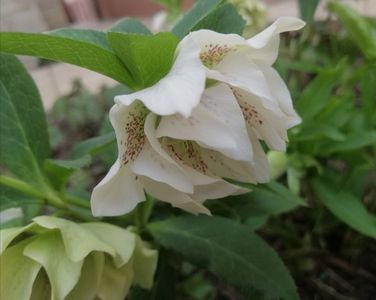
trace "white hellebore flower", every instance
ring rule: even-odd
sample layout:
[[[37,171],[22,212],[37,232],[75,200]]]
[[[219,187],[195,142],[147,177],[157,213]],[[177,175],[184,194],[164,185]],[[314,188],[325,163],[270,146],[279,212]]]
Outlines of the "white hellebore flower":
[[[119,153],[117,160],[107,175],[93,190],[91,202],[93,215],[120,215],[128,212],[145,199],[144,191],[156,198],[192,213],[211,213],[202,205],[205,200],[219,198],[248,191],[226,182],[223,178],[254,183],[269,181],[267,158],[258,140],[263,140],[271,150],[285,151],[287,137],[287,129],[299,123],[300,119],[293,108],[289,90],[272,66],[278,56],[279,34],[286,31],[301,29],[305,22],[295,18],[281,18],[260,33],[248,40],[236,34],[222,34],[208,30],[202,30],[190,33],[178,45],[175,61],[169,73],[153,86],[134,93],[115,97],[116,103],[110,112],[110,119],[116,134]],[[205,89],[207,82],[212,85]]]

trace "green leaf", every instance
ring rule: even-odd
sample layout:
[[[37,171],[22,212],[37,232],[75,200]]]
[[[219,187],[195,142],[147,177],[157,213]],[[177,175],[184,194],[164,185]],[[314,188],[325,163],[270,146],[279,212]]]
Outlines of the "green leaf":
[[[1,185],[0,190],[0,212],[6,209],[19,207],[22,208],[23,216],[22,220],[25,224],[29,222],[32,218],[39,214],[43,206],[44,202],[42,200],[30,196],[10,188],[6,186]]]
[[[35,56],[52,60],[64,62],[79,66],[102,74],[112,78],[132,88],[134,87],[134,83],[130,73],[115,54],[104,41],[103,37],[104,33],[93,33],[93,31],[79,30],[68,30],[58,30],[56,33],[52,32],[48,34],[38,33],[4,32],[0,33],[0,51],[13,54]]]
[[[149,36],[132,34],[127,34],[115,32],[108,32],[107,35],[109,41],[115,52],[130,71],[139,88],[149,87],[158,81],[168,73],[172,65],[175,51],[178,41],[176,37],[172,34],[167,32],[163,33],[159,33],[153,36]]]
[[[245,220],[251,217],[263,217],[283,213],[291,210],[299,206],[306,205],[302,199],[289,191],[285,186],[277,182],[270,182],[270,183],[258,186],[252,187],[252,192],[245,194],[226,198],[223,202],[227,204],[241,219]]]
[[[212,12],[207,16],[196,24],[193,28],[192,31],[203,29],[209,29],[217,32],[224,33],[233,33],[241,35],[243,32],[246,23],[244,19],[240,16],[232,4],[219,5],[213,12]]]
[[[316,179],[312,182],[315,191],[318,197],[329,210],[339,219],[355,230],[365,235],[376,239],[376,216],[368,212],[360,200],[349,193],[335,188],[332,183],[323,179]]]
[[[152,35],[151,31],[140,21],[136,19],[130,18],[126,17],[128,18],[124,18],[117,22],[110,28],[106,31],[116,32],[131,33],[137,34]]]
[[[320,1],[321,0],[299,0],[299,5],[300,15],[304,21],[310,22],[313,20],[315,12]]]
[[[358,14],[355,10],[348,6],[341,4],[336,1],[332,1],[328,4],[328,8],[337,15],[337,16],[346,29],[349,35],[352,40],[364,54],[367,58],[372,59],[376,59],[376,32],[372,26],[370,22],[368,22],[366,18]]]
[[[224,218],[201,216],[184,216],[150,224],[149,229],[155,240],[163,246],[182,255],[191,262],[212,272],[222,279],[236,287],[240,291],[249,297],[260,296],[267,298],[298,299],[295,285],[288,271],[274,250],[255,234],[249,231],[247,227],[230,221]]]
[[[44,171],[55,188],[58,190],[62,189],[64,185],[67,181],[71,174],[76,170],[83,167],[88,166],[91,162],[91,156],[87,154],[79,158],[70,160],[57,160],[49,159],[45,161],[44,167]]]
[[[172,31],[175,35],[181,39],[191,31],[192,31],[196,24],[203,20],[207,16],[219,5],[224,2],[221,0],[201,0],[196,2],[194,6],[186,13],[184,15],[178,23],[173,27]]]
[[[303,126],[313,119],[327,104],[332,93],[332,91],[336,84],[341,80],[343,72],[343,67],[338,67],[334,69],[325,70],[318,74],[310,83],[304,90],[300,96],[297,101],[296,107],[303,120]]]
[[[25,240],[25,241],[7,249],[0,257],[0,266],[1,264],[0,273],[0,299],[19,300],[29,300],[31,293],[34,281],[41,267],[38,263],[23,255],[23,251],[29,240]]]
[[[110,132],[110,133],[100,136],[88,139],[82,142],[75,145],[72,151],[72,158],[79,158],[89,154],[93,156],[102,151],[107,147],[115,143],[116,141],[115,135],[114,132]]]
[[[50,154],[50,149],[48,137],[46,120],[38,91],[32,79],[22,64],[14,56],[1,54],[0,59],[1,70],[0,75],[0,154],[0,160],[13,174],[26,181],[43,185],[44,181],[40,168],[43,162]]]
[[[66,38],[84,42],[100,47],[109,51],[113,51],[107,40],[106,35],[104,32],[93,30],[83,29],[60,28],[62,29],[57,29],[46,33],[49,35]]]
[[[363,113],[370,127],[370,129],[373,125],[375,129],[376,126],[376,118],[374,117],[374,113],[376,110],[376,90],[374,84],[376,81],[376,64],[371,64],[366,66],[361,74],[360,82],[362,98],[362,106]]]
[[[357,132],[350,134],[347,136],[345,141],[332,144],[326,148],[322,149],[322,153],[331,154],[331,153],[340,152],[350,151],[354,150],[368,146],[371,146],[376,144],[376,131],[373,131],[369,132]]]

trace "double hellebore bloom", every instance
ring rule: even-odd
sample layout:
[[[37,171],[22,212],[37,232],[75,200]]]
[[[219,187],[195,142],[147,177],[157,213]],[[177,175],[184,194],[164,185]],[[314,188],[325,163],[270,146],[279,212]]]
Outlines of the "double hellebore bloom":
[[[287,129],[299,123],[300,119],[294,110],[288,89],[272,66],[277,57],[279,44],[279,33],[304,27],[304,22],[295,18],[281,18],[260,33],[248,40],[236,34],[223,34],[207,30],[202,30],[190,33],[177,46],[175,62],[168,74],[153,86],[134,93],[115,97],[116,103],[110,112],[110,119],[116,134],[119,153],[118,158],[106,177],[94,188],[91,201],[94,215],[119,215],[131,211],[137,204],[145,199],[144,191],[161,200],[192,213],[210,213],[202,203],[208,199],[214,199],[248,191],[222,179],[227,178],[242,182],[261,183],[269,180],[267,159],[259,141],[263,141],[271,150],[286,151]]]

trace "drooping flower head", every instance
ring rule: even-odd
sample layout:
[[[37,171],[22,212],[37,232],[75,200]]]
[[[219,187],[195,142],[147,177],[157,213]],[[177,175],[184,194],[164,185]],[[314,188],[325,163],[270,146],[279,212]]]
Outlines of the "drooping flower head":
[[[1,299],[14,300],[43,299],[68,300],[102,299],[123,300],[133,284],[149,290],[152,286],[157,263],[158,254],[156,250],[151,249],[135,234],[127,230],[105,223],[83,223],[79,224],[63,219],[47,216],[41,216],[34,219],[32,223],[24,227],[17,227],[0,230],[0,261],[1,265],[0,288]]]
[[[286,151],[287,129],[299,123],[300,119],[293,108],[289,91],[277,72],[272,67],[278,55],[279,33],[304,27],[304,22],[295,18],[281,18],[260,33],[248,40],[236,34],[221,34],[206,29],[190,33],[178,44],[175,61],[169,73],[153,86],[134,93],[115,97],[115,104],[110,113],[110,119],[116,134],[119,152],[117,160],[107,175],[95,188],[92,195],[92,209],[94,215],[119,215],[131,211],[137,204],[145,199],[145,191],[156,198],[192,213],[210,213],[203,205],[204,200],[219,198],[248,191],[227,182],[224,178],[253,183],[269,181],[268,164],[259,140],[263,141],[271,150]]]

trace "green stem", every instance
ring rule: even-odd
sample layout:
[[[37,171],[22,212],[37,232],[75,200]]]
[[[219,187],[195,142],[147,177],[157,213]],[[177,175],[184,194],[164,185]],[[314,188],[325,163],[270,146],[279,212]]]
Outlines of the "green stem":
[[[22,192],[26,194],[36,198],[40,198],[44,199],[45,195],[38,190],[33,187],[25,182],[11,177],[0,175],[0,185],[3,185]]]
[[[143,203],[139,203],[134,212],[134,223],[139,231],[140,232],[145,228],[153,210],[154,202],[153,198],[149,195],[146,194],[146,199]]]
[[[40,190],[25,182],[21,180],[11,177],[0,175],[0,185],[3,185],[19,191],[32,197],[42,199],[46,201],[52,205],[59,208],[65,208],[64,202],[55,194],[53,190],[46,186],[46,187]]]
[[[83,208],[89,209],[91,208],[90,203],[86,200],[80,198],[76,196],[70,195],[65,195],[64,198],[65,199],[67,203]]]

